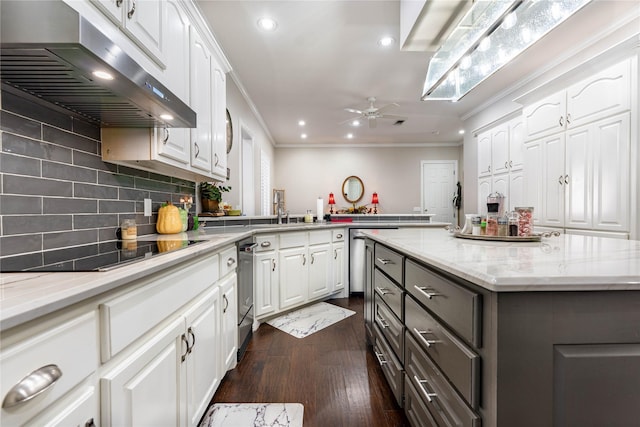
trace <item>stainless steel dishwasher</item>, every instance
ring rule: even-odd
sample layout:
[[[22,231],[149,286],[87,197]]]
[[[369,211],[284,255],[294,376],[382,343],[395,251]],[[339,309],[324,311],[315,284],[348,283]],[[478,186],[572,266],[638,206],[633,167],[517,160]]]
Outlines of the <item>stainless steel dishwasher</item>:
[[[254,301],[253,290],[253,250],[257,244],[253,242],[253,238],[249,238],[243,240],[238,243],[238,342],[238,351],[237,360],[240,361],[248,345],[252,335],[252,326],[254,318],[254,310],[253,305]]]
[[[370,226],[367,225],[349,229],[349,293],[361,293],[365,291],[365,248],[364,237],[361,232],[364,229],[397,229],[397,226],[378,226],[374,225]]]

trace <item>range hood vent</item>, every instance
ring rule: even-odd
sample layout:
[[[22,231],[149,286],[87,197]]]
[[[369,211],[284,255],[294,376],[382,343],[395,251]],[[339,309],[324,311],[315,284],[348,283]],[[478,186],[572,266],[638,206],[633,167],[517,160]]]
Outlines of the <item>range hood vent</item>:
[[[175,127],[196,128],[196,113],[124,52],[88,21],[60,0],[26,1],[3,0],[1,5],[0,42],[0,79],[2,83],[64,108],[104,127]],[[107,72],[113,77],[112,81],[100,79],[92,74],[97,70]]]

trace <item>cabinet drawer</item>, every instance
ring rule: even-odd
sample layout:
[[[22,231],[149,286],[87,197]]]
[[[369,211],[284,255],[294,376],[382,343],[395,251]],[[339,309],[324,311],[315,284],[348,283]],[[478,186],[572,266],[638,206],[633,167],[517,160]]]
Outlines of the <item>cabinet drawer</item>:
[[[454,386],[467,401],[472,408],[477,409],[479,402],[479,379],[480,357],[455,336],[448,331],[431,316],[412,298],[407,294],[405,301],[405,321],[407,328],[407,334],[412,334],[421,347],[449,379]]]
[[[404,325],[392,312],[380,298],[377,294],[374,297],[374,321],[378,326],[397,357],[402,362],[403,358],[404,342]]]
[[[38,324],[38,331],[31,335],[27,330],[23,339],[16,340],[14,344],[3,344],[0,360],[2,371],[0,378],[0,399],[4,400],[11,389],[21,382],[26,385],[28,376],[41,368],[54,364],[62,374],[49,388],[40,394],[13,407],[1,409],[0,417],[3,425],[22,425],[71,390],[94,372],[99,365],[97,311],[92,311],[55,324],[52,321],[46,331]],[[34,374],[34,377],[41,378],[41,375]]]
[[[383,337],[379,328],[375,324],[374,329],[374,338],[373,351],[381,367],[398,405],[402,407],[403,393],[404,395],[403,388],[404,384],[403,379],[403,369],[402,365],[395,356]]]
[[[320,230],[316,231],[309,231],[309,245],[313,245],[320,244],[330,243],[332,238],[332,234],[331,230]]]
[[[374,289],[378,297],[385,301],[385,302],[397,317],[402,321],[404,320],[403,313],[403,290],[395,284],[377,269],[376,268],[374,275]]]
[[[406,274],[405,289],[410,293],[421,303],[448,325],[465,340],[478,349],[481,345],[481,295],[456,284],[440,275],[408,259],[406,265]]]
[[[403,256],[390,249],[380,245],[381,244],[375,243],[375,266],[384,272],[401,286],[403,285]]]
[[[439,427],[427,408],[426,404],[424,402],[408,377],[405,374],[404,381],[404,388],[405,394],[404,407],[405,413],[412,427]]]
[[[335,242],[343,241],[345,240],[344,236],[345,230],[343,229],[335,229],[337,230],[332,230],[332,241]]]
[[[464,401],[451,386],[445,377],[435,366],[422,350],[412,336],[408,333],[406,343],[406,362],[405,366],[407,379],[412,383],[420,397],[439,426],[452,425],[464,427],[480,427],[480,417],[466,405]]]
[[[237,247],[234,245],[224,249],[220,252],[219,259],[220,267],[219,265],[220,274],[220,278],[225,276],[232,271],[235,270],[238,264],[238,256]]]
[[[167,318],[198,295],[213,285],[219,278],[219,268],[218,253],[185,266],[181,265],[142,280],[136,288],[103,303],[100,307],[101,325],[103,329],[101,351],[102,361],[105,362]]]
[[[254,252],[262,252],[277,249],[278,247],[278,239],[276,235],[267,234],[263,235],[255,235],[254,240],[257,245],[254,250]]]
[[[289,232],[287,233],[281,233],[279,237],[281,249],[286,248],[303,247],[308,245],[308,237],[307,232]]]

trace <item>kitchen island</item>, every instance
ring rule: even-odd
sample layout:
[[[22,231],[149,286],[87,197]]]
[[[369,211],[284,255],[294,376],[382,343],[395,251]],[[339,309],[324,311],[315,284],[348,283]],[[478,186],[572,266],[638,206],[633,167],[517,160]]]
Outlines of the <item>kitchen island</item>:
[[[403,403],[408,417],[414,425],[518,426],[636,426],[640,415],[640,242],[572,235],[548,238],[536,243],[493,242],[459,239],[442,230],[401,230],[363,230],[367,240],[367,280],[365,292],[365,319],[370,340],[399,402]]]

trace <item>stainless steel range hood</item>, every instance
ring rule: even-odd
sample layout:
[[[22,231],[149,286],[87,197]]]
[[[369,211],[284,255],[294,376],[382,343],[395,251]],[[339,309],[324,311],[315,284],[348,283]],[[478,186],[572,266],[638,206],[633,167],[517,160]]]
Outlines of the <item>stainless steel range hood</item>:
[[[3,0],[0,5],[0,78],[3,83],[65,108],[105,127],[196,127],[196,113],[125,53],[94,26],[61,0],[32,1],[16,0]],[[96,69],[111,74],[113,80],[104,80],[93,76]]]

